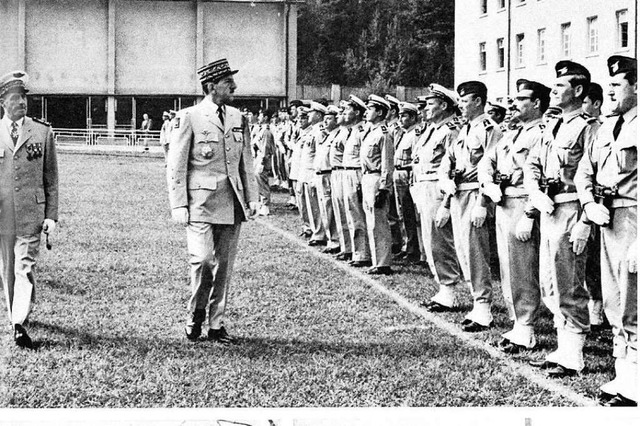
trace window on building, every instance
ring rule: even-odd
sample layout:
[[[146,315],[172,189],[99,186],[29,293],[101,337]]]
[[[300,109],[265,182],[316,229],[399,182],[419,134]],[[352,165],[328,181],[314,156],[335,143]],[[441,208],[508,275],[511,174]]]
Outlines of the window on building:
[[[481,72],[486,71],[487,67],[486,60],[486,44],[487,43],[483,42],[479,44],[479,58],[480,70]]]
[[[488,0],[480,0],[480,11],[481,15],[483,15],[487,14],[487,6]]]
[[[628,48],[629,46],[629,38],[628,31],[629,27],[627,10],[616,11],[617,25],[617,47],[621,49]]]
[[[497,5],[498,10],[501,10],[506,8],[506,0],[497,0]]]
[[[561,53],[562,57],[566,58],[570,58],[571,54],[571,23],[566,23],[561,25]]]
[[[497,40],[497,63],[498,69],[503,69],[505,66],[505,53],[504,42],[504,38],[500,38],[498,39]]]
[[[598,52],[598,21],[597,17],[591,17],[587,18],[588,38],[588,51],[591,55]]]
[[[524,66],[524,34],[517,34],[516,37],[516,66]]]
[[[546,29],[538,29],[537,50],[537,61],[540,65],[546,63]]]

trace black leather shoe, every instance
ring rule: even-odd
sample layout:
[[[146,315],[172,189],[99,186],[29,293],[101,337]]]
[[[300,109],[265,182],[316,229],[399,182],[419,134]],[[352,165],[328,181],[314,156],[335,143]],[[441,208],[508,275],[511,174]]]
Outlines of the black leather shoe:
[[[367,267],[372,265],[370,264],[372,264],[370,260],[352,260],[347,263],[351,266],[356,267]]]
[[[328,247],[324,249],[323,248],[322,253],[329,254],[336,254],[340,252],[340,248],[339,247],[335,247],[331,248]]]
[[[312,232],[307,230],[302,230],[304,231],[300,232],[299,236],[305,237],[306,238],[310,238],[312,234]]]
[[[545,360],[532,360],[528,362],[530,366],[542,369],[549,369],[557,367],[559,365],[556,363]]]
[[[311,240],[308,242],[308,246],[324,246],[326,245],[326,241],[316,240]]]
[[[335,257],[335,259],[343,261],[350,261],[352,258],[352,253],[348,253],[340,252]]]
[[[392,255],[401,253],[402,251],[402,244],[392,244],[391,249],[391,251]]]
[[[221,329],[210,329],[208,332],[208,340],[217,342],[226,345],[231,345],[237,343],[237,339],[229,335],[224,327],[219,328]]]
[[[488,325],[489,326],[482,325],[474,321],[469,321],[471,322],[462,325],[462,330],[466,332],[480,332],[489,330],[493,324],[493,322]]]
[[[510,354],[517,354],[527,349],[525,346],[517,344],[507,340],[503,345],[502,341],[500,345],[499,344],[499,348],[503,353]]]
[[[405,260],[406,256],[406,252],[402,251],[399,252],[393,255],[393,259],[396,260]]]
[[[445,312],[450,312],[454,311],[454,308],[446,306],[432,300],[428,300],[430,301],[424,301],[420,303],[420,307],[421,306],[425,308],[430,312],[436,313]]]
[[[379,267],[373,267],[369,269],[366,273],[370,275],[389,275],[393,273],[393,270],[388,266],[381,266]]]
[[[606,406],[607,403],[611,400],[617,396],[618,395],[611,394],[604,392],[600,391],[597,397],[598,404],[601,406]]]
[[[202,328],[201,323],[192,323],[194,324],[189,324],[185,327],[185,331],[187,339],[191,341],[197,341],[201,334],[202,330]]]
[[[618,394],[612,398],[602,405],[606,407],[637,407],[637,402]]]
[[[14,326],[14,340],[17,346],[23,348],[30,349],[34,349],[33,343],[31,339],[22,325],[16,324]]]
[[[551,378],[557,378],[572,377],[578,375],[577,371],[572,369],[566,368],[560,365],[558,365],[555,367],[547,370],[547,376]]]

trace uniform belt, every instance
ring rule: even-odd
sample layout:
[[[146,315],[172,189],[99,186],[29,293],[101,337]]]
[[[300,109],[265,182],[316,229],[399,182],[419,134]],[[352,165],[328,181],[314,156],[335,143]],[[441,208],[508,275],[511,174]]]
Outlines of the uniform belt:
[[[571,202],[576,201],[578,200],[578,196],[577,192],[571,192],[569,193],[561,193],[554,196],[553,199],[554,203],[558,204]]]
[[[333,165],[332,170],[345,170],[348,168],[341,166],[334,166]]]
[[[331,173],[331,170],[323,170],[321,171],[315,171],[316,175],[320,175],[329,174]]]
[[[619,208],[632,207],[637,206],[637,201],[626,198],[614,198],[611,204],[611,208]]]
[[[401,166],[397,166],[396,164],[395,169],[395,170],[402,171],[410,171],[412,170],[412,166],[411,165]]]
[[[380,174],[381,172],[381,170],[366,170],[365,169],[364,174]]]
[[[436,181],[438,180],[438,176],[435,171],[429,171],[431,172],[424,173],[416,176],[416,181]]]
[[[465,182],[463,183],[462,183],[457,186],[457,190],[460,191],[472,190],[479,189],[480,185],[479,182]]]
[[[509,186],[504,189],[504,194],[506,197],[521,198],[528,196],[528,191],[527,191],[523,188]]]
[[[348,170],[361,170],[361,167],[344,167],[341,169]]]

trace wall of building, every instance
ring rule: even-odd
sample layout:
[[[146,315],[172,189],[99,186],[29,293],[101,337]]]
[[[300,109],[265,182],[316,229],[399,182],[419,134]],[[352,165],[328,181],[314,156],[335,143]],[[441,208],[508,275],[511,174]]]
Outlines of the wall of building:
[[[487,0],[487,14],[481,14],[481,0],[456,0],[455,84],[469,80],[479,80],[488,85],[490,98],[504,98],[514,92],[517,78],[527,78],[550,84],[555,76],[554,66],[559,60],[568,59],[584,64],[591,71],[593,80],[605,85],[608,78],[606,59],[614,54],[636,57],[637,2],[633,0],[597,0],[593,1],[575,0],[505,0],[505,9],[499,9],[500,0]],[[629,21],[628,48],[618,49],[616,11],[626,9]],[[597,17],[598,39],[598,52],[588,53],[589,44],[587,18]],[[565,23],[571,23],[571,53],[569,57],[563,57],[561,42],[561,26]],[[497,38],[505,38],[505,69],[497,69]],[[541,28],[546,30],[545,61],[538,61],[538,32]],[[516,60],[517,49],[516,38],[519,33],[524,35],[523,45],[524,63],[520,66]],[[480,71],[480,42],[486,42],[487,62],[487,72]]]

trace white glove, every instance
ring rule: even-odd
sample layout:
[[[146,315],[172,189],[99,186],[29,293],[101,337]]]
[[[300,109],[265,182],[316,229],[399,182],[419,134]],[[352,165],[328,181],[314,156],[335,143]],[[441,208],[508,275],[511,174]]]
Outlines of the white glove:
[[[54,220],[50,219],[44,219],[42,227],[43,232],[46,234],[52,234],[54,231],[56,227],[56,223]]]
[[[636,242],[634,241],[629,248],[627,252],[627,259],[628,269],[629,273],[637,273],[637,259],[636,246]]]
[[[258,202],[252,201],[250,203],[249,201],[248,208],[249,212],[248,213],[249,218],[253,219],[255,217],[260,206],[260,205]]]
[[[473,208],[471,214],[471,221],[474,227],[478,228],[482,227],[485,221],[487,215],[487,211],[486,207],[481,206],[478,201]]]
[[[590,202],[584,205],[584,213],[589,220],[597,225],[604,225],[608,223],[610,219],[610,214],[608,209],[604,206],[600,204],[594,202]]]
[[[528,216],[523,215],[516,225],[515,234],[517,240],[524,242],[528,241],[531,237],[533,227],[535,219],[526,217]]]
[[[550,214],[553,213],[554,208],[554,204],[553,200],[541,191],[539,190],[533,190],[529,195],[529,199],[534,207],[542,213],[546,213]]]
[[[264,166],[262,163],[262,161],[258,162],[257,163],[255,169],[255,174],[257,175],[261,174],[264,170]]]
[[[438,228],[442,228],[446,225],[450,218],[450,210],[442,205],[438,208],[435,219],[435,223]]]
[[[451,195],[455,195],[457,189],[456,185],[454,181],[450,179],[442,179],[438,181],[439,188],[444,194]]]
[[[481,192],[488,197],[495,203],[499,203],[502,198],[502,192],[499,186],[493,183],[484,183],[482,187]]]
[[[573,244],[573,251],[576,255],[580,255],[586,247],[589,236],[591,232],[591,225],[579,220],[574,226],[571,232],[569,241]]]
[[[187,207],[180,207],[173,209],[171,213],[173,221],[181,225],[186,227],[188,225],[189,219],[189,213]]]

